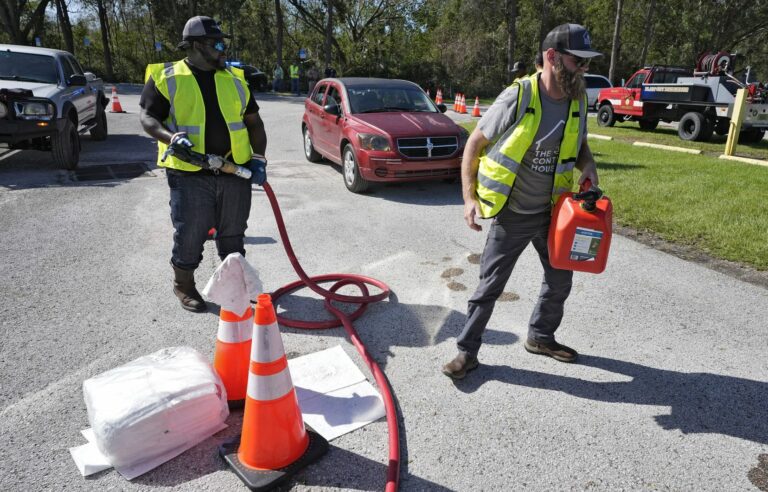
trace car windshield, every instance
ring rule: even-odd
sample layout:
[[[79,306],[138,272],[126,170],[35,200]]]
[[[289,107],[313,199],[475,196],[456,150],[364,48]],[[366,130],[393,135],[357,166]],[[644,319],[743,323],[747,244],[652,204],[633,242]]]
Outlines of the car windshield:
[[[346,87],[352,113],[397,112],[439,112],[423,91],[415,87]]]
[[[54,58],[52,56],[8,51],[0,51],[0,79],[54,84],[58,82],[57,72]]]

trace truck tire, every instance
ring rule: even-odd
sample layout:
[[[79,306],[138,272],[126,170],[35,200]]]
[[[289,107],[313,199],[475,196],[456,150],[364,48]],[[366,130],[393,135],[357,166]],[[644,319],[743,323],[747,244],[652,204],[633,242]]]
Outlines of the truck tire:
[[[640,119],[639,121],[639,125],[642,130],[650,131],[656,129],[659,123],[659,119]]]
[[[74,123],[71,119],[67,118],[64,127],[61,132],[52,137],[52,151],[55,163],[66,170],[73,170],[77,168],[79,162],[80,144],[79,134]]]
[[[602,127],[611,127],[615,125],[616,119],[613,109],[610,103],[606,103],[599,107],[596,118],[598,125]]]
[[[709,141],[713,131],[713,126],[709,120],[701,113],[693,111],[685,114],[680,120],[678,124],[678,134],[681,139],[687,141]]]
[[[108,130],[106,112],[104,107],[101,102],[97,102],[97,107],[95,120],[97,125],[90,129],[90,135],[93,140],[98,141],[102,141],[107,139],[108,135]]]
[[[763,129],[752,128],[750,129],[741,131],[739,137],[739,143],[758,143],[764,138],[765,134],[765,130]]]

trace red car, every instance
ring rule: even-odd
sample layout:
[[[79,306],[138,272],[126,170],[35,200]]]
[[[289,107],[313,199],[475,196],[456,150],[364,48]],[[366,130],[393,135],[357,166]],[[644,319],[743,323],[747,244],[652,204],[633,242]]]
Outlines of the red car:
[[[388,182],[430,179],[453,179],[460,175],[461,154],[469,133],[443,114],[446,106],[434,104],[419,86],[409,81],[369,78],[330,78],[319,81],[310,95],[306,98],[302,126],[305,156],[310,162],[317,162],[324,158],[342,166],[344,182],[349,190],[356,193],[366,190],[371,182]]]

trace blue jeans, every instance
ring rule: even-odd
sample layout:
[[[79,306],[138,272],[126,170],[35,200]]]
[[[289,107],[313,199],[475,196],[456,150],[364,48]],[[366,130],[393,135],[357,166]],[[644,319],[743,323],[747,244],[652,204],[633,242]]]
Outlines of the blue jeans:
[[[273,90],[274,92],[278,92],[282,90],[282,78],[278,78],[273,80]]]
[[[251,181],[229,174],[214,175],[206,171],[194,172],[183,172],[168,169],[167,179],[170,190],[170,199],[171,219],[175,230],[171,262],[176,267],[187,270],[195,270],[202,260],[204,245],[210,229],[216,227],[216,245],[219,257],[223,260],[229,254],[238,252],[245,256],[244,237],[251,204]]]
[[[292,92],[296,95],[300,95],[299,88],[299,79],[297,78],[291,78],[291,88]]]
[[[551,216],[549,211],[535,214],[523,214],[515,213],[505,206],[504,210],[493,220],[481,260],[480,273],[480,281],[476,291],[468,301],[467,321],[463,330],[457,339],[457,345],[459,350],[476,356],[482,343],[482,335],[491,316],[497,299],[501,294],[509,279],[518,258],[528,244],[532,243],[538,254],[544,271],[544,276],[538,300],[530,319],[527,338],[544,343],[555,341],[554,334],[559,326],[563,316],[564,304],[571,290],[573,271],[555,269],[549,264],[547,239]]]

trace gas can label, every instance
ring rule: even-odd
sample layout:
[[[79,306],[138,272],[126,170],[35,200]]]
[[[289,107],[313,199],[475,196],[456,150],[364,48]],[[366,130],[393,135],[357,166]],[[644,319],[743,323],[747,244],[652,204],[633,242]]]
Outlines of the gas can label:
[[[603,231],[577,227],[575,233],[574,241],[570,253],[570,260],[579,261],[594,261],[599,249],[600,243],[603,237]]]

